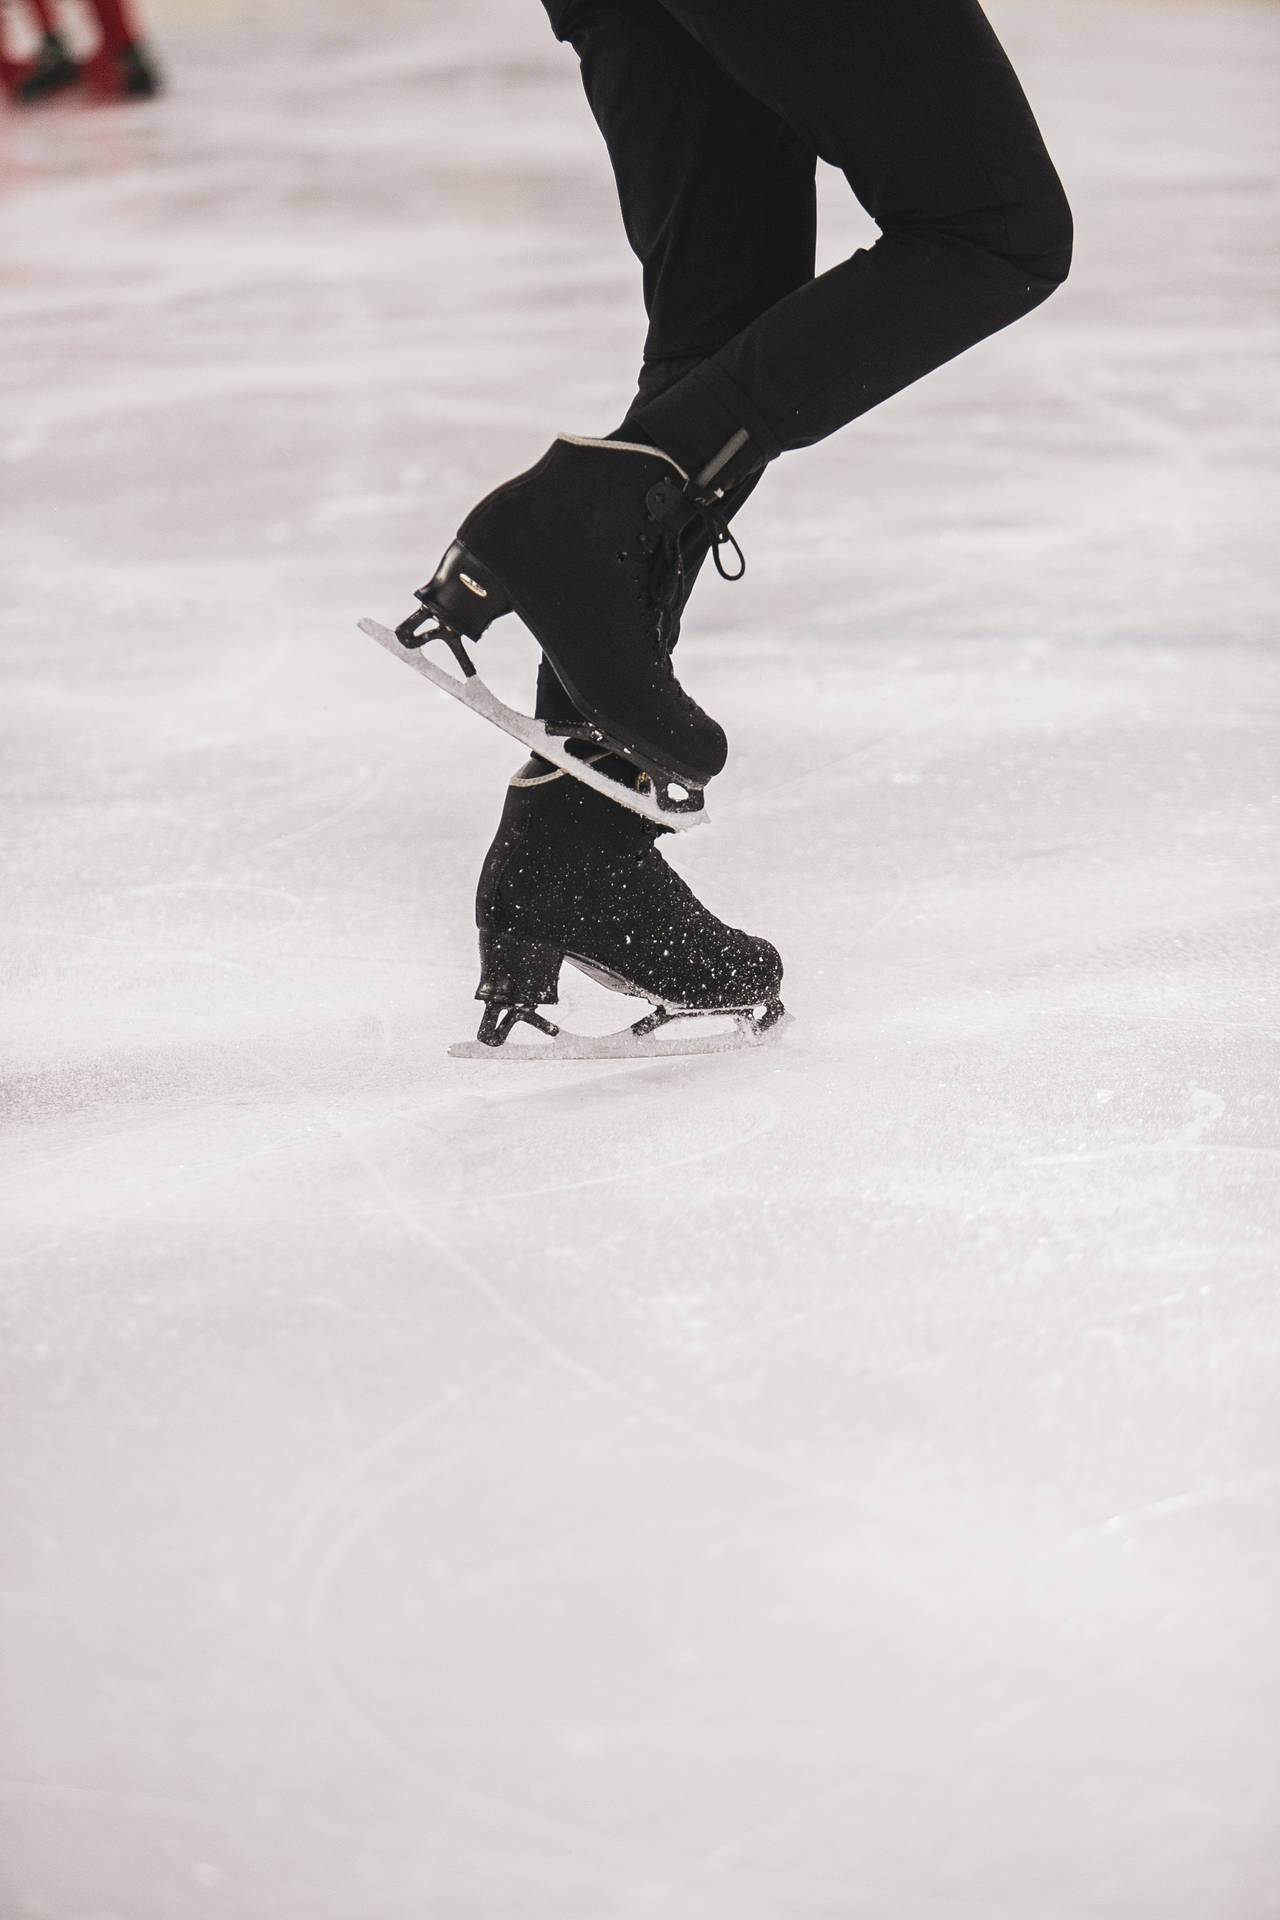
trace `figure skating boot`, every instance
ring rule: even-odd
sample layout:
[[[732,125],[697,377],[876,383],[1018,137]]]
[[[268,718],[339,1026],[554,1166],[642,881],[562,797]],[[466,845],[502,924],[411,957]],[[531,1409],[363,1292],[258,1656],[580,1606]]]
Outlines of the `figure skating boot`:
[[[787,1018],[778,995],[783,968],[777,951],[766,941],[727,926],[708,910],[656,850],[659,829],[536,758],[511,781],[499,829],[481,872],[476,907],[482,972],[476,997],[486,1004],[478,1039],[449,1049],[457,1057],[526,1060],[645,1057],[735,1050],[780,1031]],[[537,1009],[557,1002],[560,968],[566,959],[604,986],[650,1001],[654,1011],[617,1033],[595,1038],[561,1031]],[[507,1036],[523,1021],[546,1037],[532,1044],[511,1043]],[[722,1016],[715,1033],[707,1029],[710,1015]]]
[[[88,64],[85,75],[87,91],[101,101],[136,101],[150,98],[160,91],[161,80],[150,54],[143,42],[133,16],[131,0],[88,0],[101,28],[102,44]]]
[[[40,45],[17,86],[17,98],[24,103],[31,103],[48,98],[76,83],[80,77],[80,69],[57,30],[43,32]]]
[[[152,98],[161,91],[162,83],[158,69],[147,47],[139,41],[131,41],[121,46],[102,47],[88,63],[85,74],[87,88],[92,96],[101,101],[134,101]]]
[[[671,647],[686,592],[681,536],[696,522],[707,527],[717,567],[729,579],[744,570],[713,483],[718,466],[738,449],[736,440],[693,481],[660,450],[627,443],[559,437],[536,466],[490,493],[467,517],[433,578],[417,592],[420,608],[391,633],[366,620],[363,629],[405,659],[432,637],[444,638],[469,681],[476,676],[462,638],[478,639],[496,617],[514,609],[539,642],[576,713],[574,720],[542,725],[423,661],[421,670],[568,773],[652,819],[687,825],[703,811],[703,787],[723,766],[728,752],[723,730],[682,690],[671,666]],[[575,740],[602,745],[645,777],[620,782],[568,747]],[[725,546],[738,558],[733,572],[721,560]]]

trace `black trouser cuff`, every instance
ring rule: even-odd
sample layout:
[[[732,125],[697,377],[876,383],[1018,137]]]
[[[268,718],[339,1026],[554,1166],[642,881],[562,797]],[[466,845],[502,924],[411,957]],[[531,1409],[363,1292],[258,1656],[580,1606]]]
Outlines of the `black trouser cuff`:
[[[708,485],[723,492],[762,469],[782,449],[775,434],[753,403],[719,367],[704,362],[654,399],[632,409],[625,423],[628,434],[669,454],[694,480],[710,470]]]

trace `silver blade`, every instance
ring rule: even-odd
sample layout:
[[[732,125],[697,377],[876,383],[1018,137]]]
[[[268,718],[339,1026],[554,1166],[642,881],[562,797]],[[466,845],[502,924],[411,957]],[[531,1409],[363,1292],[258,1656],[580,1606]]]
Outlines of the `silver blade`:
[[[474,1041],[453,1043],[448,1050],[450,1057],[514,1063],[596,1060],[648,1059],[728,1053],[769,1043],[791,1024],[792,1015],[783,1013],[769,1028],[763,1030],[744,1015],[734,1015],[732,1028],[712,1035],[673,1032],[681,1023],[678,1016],[651,1033],[638,1036],[631,1027],[603,1036],[580,1035],[563,1030],[554,1038],[535,1044],[508,1041],[497,1048]],[[707,1019],[715,1016],[703,1014],[684,1016],[689,1020]]]
[[[689,814],[661,809],[651,794],[638,793],[598,771],[596,767],[569,753],[565,739],[550,734],[542,722],[504,704],[478,675],[465,679],[446,670],[426,657],[426,649],[406,649],[389,629],[369,617],[358,621],[359,629],[398,659],[543,758],[590,787],[653,822],[682,832],[709,821],[705,806]]]

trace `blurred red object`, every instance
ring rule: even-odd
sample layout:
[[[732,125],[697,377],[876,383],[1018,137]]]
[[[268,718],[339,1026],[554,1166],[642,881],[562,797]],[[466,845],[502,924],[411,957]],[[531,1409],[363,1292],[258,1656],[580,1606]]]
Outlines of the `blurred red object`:
[[[5,6],[0,0],[0,89],[19,104],[35,104],[79,83],[90,97],[99,101],[149,98],[160,90],[160,77],[123,0],[84,0],[100,28],[100,44],[86,59],[76,60],[62,32],[50,0],[25,0],[39,30],[41,39],[35,53],[25,61],[11,58],[4,43]]]

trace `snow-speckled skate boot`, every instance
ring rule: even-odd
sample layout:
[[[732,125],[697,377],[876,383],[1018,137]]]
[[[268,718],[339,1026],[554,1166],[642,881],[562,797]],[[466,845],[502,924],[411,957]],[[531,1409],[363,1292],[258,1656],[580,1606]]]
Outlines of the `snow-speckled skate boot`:
[[[396,629],[402,647],[417,646],[439,633],[471,673],[460,638],[478,639],[497,616],[513,609],[538,640],[579,717],[574,724],[578,737],[600,743],[659,783],[700,791],[724,766],[728,747],[722,729],[687,695],[674,676],[669,649],[683,596],[681,534],[695,521],[708,525],[718,565],[724,545],[739,553],[725,524],[710,468],[694,482],[661,450],[613,441],[559,437],[535,466],[492,492],[470,512],[432,579],[417,593],[422,608]]]
[[[785,1015],[779,997],[783,963],[770,942],[725,925],[707,909],[655,848],[660,829],[535,758],[512,779],[497,834],[484,863],[476,897],[482,975],[476,997],[486,1003],[478,1040],[450,1051],[479,1058],[503,1046],[515,1025],[523,1021],[549,1037],[546,1044],[505,1048],[505,1057],[578,1058],[718,1051],[753,1043],[779,1027]],[[560,968],[566,959],[604,986],[651,1001],[655,1011],[621,1033],[598,1038],[562,1033],[537,1010],[557,1002]],[[683,1038],[665,1031],[673,1021],[730,1014],[727,1033]]]

